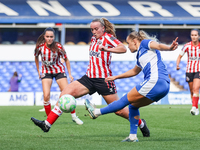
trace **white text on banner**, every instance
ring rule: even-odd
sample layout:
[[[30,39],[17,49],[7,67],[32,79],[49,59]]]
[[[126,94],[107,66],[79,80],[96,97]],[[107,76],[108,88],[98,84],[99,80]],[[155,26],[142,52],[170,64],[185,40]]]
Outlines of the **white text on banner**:
[[[33,106],[34,104],[34,93],[32,92],[0,92],[0,96],[1,98],[0,102],[0,106]]]
[[[76,99],[77,101],[77,105],[84,105],[84,100],[86,99],[90,100],[93,104],[98,105],[102,105],[102,99],[100,95],[97,94],[99,93],[94,93],[93,95],[89,95],[89,94],[86,95]],[[38,106],[42,106],[43,104],[43,92],[36,92],[35,95],[35,105]],[[51,92],[50,95],[50,99],[51,105],[55,105],[59,98],[60,94],[60,92]]]

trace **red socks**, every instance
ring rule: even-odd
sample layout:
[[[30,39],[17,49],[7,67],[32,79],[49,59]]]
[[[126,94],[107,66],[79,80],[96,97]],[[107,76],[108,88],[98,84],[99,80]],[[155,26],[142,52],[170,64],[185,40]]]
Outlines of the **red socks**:
[[[46,120],[46,121],[52,125],[58,118],[62,113],[62,112],[59,107],[55,105],[55,106],[49,114]]]
[[[192,102],[192,106],[193,106],[197,108],[198,108],[198,105],[199,97],[195,96],[193,96]]]
[[[142,122],[142,121],[143,120],[139,119],[138,126],[140,126]]]
[[[47,117],[51,111],[51,106],[50,102],[44,102],[44,106]]]
[[[73,114],[75,113],[75,109],[70,113]]]

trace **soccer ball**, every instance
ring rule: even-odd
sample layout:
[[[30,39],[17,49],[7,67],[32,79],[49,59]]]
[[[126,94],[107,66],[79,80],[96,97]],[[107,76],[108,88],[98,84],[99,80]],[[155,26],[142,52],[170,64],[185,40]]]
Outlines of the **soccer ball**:
[[[61,97],[60,98],[58,102],[58,105],[61,110],[66,113],[72,112],[76,107],[76,100],[72,95],[66,94]]]

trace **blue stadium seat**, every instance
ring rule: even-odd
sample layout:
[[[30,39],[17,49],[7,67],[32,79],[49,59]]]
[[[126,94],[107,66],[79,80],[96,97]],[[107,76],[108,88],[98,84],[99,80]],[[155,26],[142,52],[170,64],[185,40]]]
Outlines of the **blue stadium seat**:
[[[56,91],[57,89],[57,87],[51,87],[51,91]]]
[[[5,78],[3,79],[8,78],[10,79],[13,75],[13,73],[7,72],[6,72],[1,75]]]
[[[6,61],[2,63],[4,66],[8,66],[12,64],[10,63],[12,62]]]
[[[15,61],[17,62],[12,62],[12,65],[17,66],[21,64],[22,63]]]
[[[189,86],[187,82],[185,82],[184,86],[183,84],[184,89],[189,91]]]
[[[27,77],[32,75],[27,71],[25,73],[24,71],[22,75],[24,76],[22,77]]]
[[[23,88],[23,89],[31,86],[26,82],[22,84],[19,85]]]
[[[6,83],[2,84],[2,87],[8,91],[8,90],[10,87],[10,86],[9,82],[4,82]]]
[[[185,78],[180,78],[179,83],[179,85],[184,86],[185,83],[187,83]]]
[[[30,87],[25,87],[27,88],[21,88],[20,90],[24,92],[32,92],[34,90]]]
[[[42,87],[41,80],[39,80],[37,71],[34,60],[31,62],[0,62],[0,75],[1,73],[0,80],[0,90],[4,89],[4,88],[1,84],[5,84],[3,85],[7,86],[9,85],[9,81],[12,76],[14,71],[18,71],[17,72],[22,74],[22,81],[20,84],[20,90],[21,92],[28,91],[42,91]],[[181,85],[187,90],[188,89],[188,85],[186,81],[185,80],[185,70],[187,62],[185,61],[181,61],[180,66],[181,68],[178,72],[176,69],[176,62],[174,61],[165,61],[164,63],[166,64],[168,72],[169,72],[170,76],[174,78]],[[143,81],[144,76],[142,72],[135,77],[134,77],[123,79],[119,79],[115,81],[116,86],[118,91],[128,92],[129,91],[135,86]],[[113,73],[113,75],[117,75],[125,72],[131,69],[135,66],[136,61],[113,61],[111,64],[111,69]],[[86,73],[89,62],[87,61],[71,61],[70,63],[71,65],[72,75],[76,81]],[[52,86],[51,91],[60,91],[60,90],[55,80],[54,79]],[[40,69],[41,67],[41,61],[40,63]],[[69,82],[69,78],[68,76],[68,80]],[[66,71],[67,73],[67,68]]]
[[[41,86],[37,87],[35,87],[34,90],[36,92],[42,92],[43,91]]]
[[[128,84],[128,83],[132,82],[132,79],[130,78],[126,78],[125,77],[124,82]]]
[[[179,82],[179,80],[182,80],[180,79],[185,78],[185,74],[183,70],[177,70],[179,71],[175,72],[175,76],[174,77],[175,81]]]

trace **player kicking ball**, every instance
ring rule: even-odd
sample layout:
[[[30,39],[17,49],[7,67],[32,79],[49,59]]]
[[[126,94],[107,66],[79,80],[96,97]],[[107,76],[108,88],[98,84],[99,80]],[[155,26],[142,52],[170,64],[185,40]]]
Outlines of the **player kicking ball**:
[[[177,41],[178,37],[174,40],[170,46],[160,43],[158,43],[150,37],[146,32],[142,31],[136,32],[138,31],[134,31],[129,34],[126,40],[128,44],[129,50],[133,53],[137,51],[136,60],[137,58],[136,64],[134,68],[122,74],[115,76],[110,76],[105,79],[107,81],[111,81],[122,78],[126,78],[138,75],[142,70],[144,74],[144,81],[140,84],[137,85],[125,95],[118,100],[111,103],[105,107],[98,109],[93,106],[87,99],[85,102],[85,106],[89,113],[91,118],[94,119],[102,115],[115,112],[122,109],[128,105],[129,107],[129,112],[130,132],[129,136],[121,142],[138,142],[137,133],[138,124],[140,117],[139,108],[146,106],[158,101],[168,94],[170,86],[170,80],[165,65],[162,60],[160,50],[167,50],[172,51],[177,49],[178,45]]]

